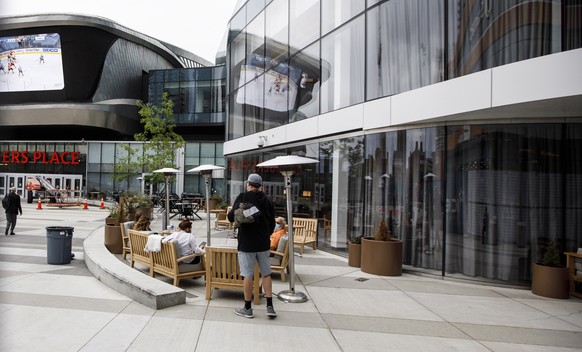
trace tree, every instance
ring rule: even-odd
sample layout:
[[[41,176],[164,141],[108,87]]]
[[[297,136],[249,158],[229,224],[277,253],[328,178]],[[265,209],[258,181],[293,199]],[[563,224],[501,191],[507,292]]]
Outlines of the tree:
[[[166,167],[174,167],[175,153],[176,150],[184,147],[185,143],[183,137],[174,131],[176,125],[173,113],[174,102],[169,98],[168,92],[164,92],[162,96],[162,102],[161,107],[149,103],[145,104],[140,100],[136,100],[136,104],[139,109],[138,113],[141,117],[140,122],[143,126],[143,131],[138,133],[134,134],[134,141],[143,142],[143,151],[139,148],[132,147],[130,144],[124,146],[126,154],[118,160],[116,164],[114,177],[116,181],[129,180],[136,175],[140,175],[142,171],[147,172]],[[148,183],[160,183],[164,182],[164,178],[162,174],[154,173],[147,177]]]

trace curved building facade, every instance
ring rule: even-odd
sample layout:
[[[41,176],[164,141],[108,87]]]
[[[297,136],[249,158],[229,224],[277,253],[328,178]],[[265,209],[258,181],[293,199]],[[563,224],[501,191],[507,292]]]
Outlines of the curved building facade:
[[[226,71],[224,67],[206,67],[213,65],[194,54],[127,28],[105,18],[67,14],[41,14],[25,16],[0,18],[0,195],[6,194],[8,187],[16,187],[21,195],[26,195],[27,179],[36,178],[46,182],[47,190],[54,186],[69,191],[74,198],[88,195],[89,191],[110,196],[119,191],[137,192],[150,189],[149,185],[141,184],[137,177],[153,170],[141,169],[135,178],[124,181],[115,181],[114,172],[127,144],[140,148],[140,143],[132,142],[134,133],[141,131],[136,100],[157,104],[163,92],[168,92],[175,103],[176,131],[184,137],[186,144],[184,150],[177,151],[175,165],[183,170],[205,163],[224,164],[222,149],[226,111],[224,105]],[[205,188],[200,176],[180,174],[172,192],[198,193]],[[223,187],[217,179],[214,189],[222,191]]]
[[[318,165],[297,169],[292,182],[293,215],[321,218],[318,234],[318,247],[343,255],[351,238],[371,235],[382,219],[391,223],[394,235],[403,241],[403,264],[412,269],[440,275],[526,285],[531,281],[531,264],[539,260],[550,242],[556,242],[561,253],[582,247],[582,235],[579,231],[582,207],[578,194],[582,178],[582,9],[579,1],[524,1],[392,0],[388,1],[248,0],[231,19],[227,58],[229,71],[227,137],[224,147],[231,197],[237,196],[249,172],[262,173],[265,190],[283,210],[285,206],[283,177],[274,169],[257,169],[255,165],[278,155],[295,154],[320,160]]]
[[[46,15],[0,18],[0,58],[7,71],[11,54],[16,58],[14,73],[2,76],[4,72],[0,72],[0,138],[44,140],[49,139],[95,139],[124,140],[133,135],[138,129],[138,118],[135,99],[147,100],[148,74],[150,70],[211,65],[204,60],[182,50],[177,53],[171,50],[171,46],[119,25],[107,19],[78,15]],[[22,76],[16,76],[16,67],[22,67]],[[71,134],[71,127],[79,132]]]

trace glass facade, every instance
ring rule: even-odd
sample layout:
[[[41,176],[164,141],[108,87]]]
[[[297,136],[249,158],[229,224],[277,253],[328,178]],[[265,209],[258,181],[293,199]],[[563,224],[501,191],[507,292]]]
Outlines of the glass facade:
[[[279,155],[295,154],[320,160],[316,166],[297,170],[292,178],[293,216],[319,218],[318,247],[343,255],[351,237],[372,235],[382,218],[393,225],[394,235],[403,241],[403,264],[419,271],[527,286],[531,279],[530,269],[550,242],[556,243],[560,252],[582,248],[582,235],[575,230],[582,215],[582,204],[578,196],[582,177],[578,156],[582,149],[581,124],[543,119],[530,122],[484,123],[485,117],[478,122],[460,124],[454,121],[416,126],[402,124],[387,131],[344,132],[332,137],[318,136],[301,143],[292,140],[264,151],[239,151],[228,157],[227,191],[231,201],[243,188],[243,181],[253,171],[263,175],[265,192],[274,200],[279,212],[285,210],[284,179],[276,170],[256,169],[256,164]],[[381,98],[391,96],[503,65],[582,47],[580,1],[534,1],[380,0],[354,1],[332,0],[272,0],[258,13],[253,1],[253,15],[244,17],[250,2],[233,18],[228,50],[230,83],[227,141]]]
[[[231,20],[227,59],[230,79],[228,89],[230,110],[227,125],[227,141],[371,100],[404,92],[502,65],[582,47],[579,1],[536,1],[522,0],[500,1],[413,0],[367,1],[323,0],[275,0],[265,3],[262,11],[257,10],[264,1],[248,1]]]
[[[162,93],[167,92],[174,103],[174,116],[177,125],[205,124],[210,125],[221,125],[225,124],[226,102],[226,66],[221,66],[211,67],[189,68],[165,70],[155,70],[150,72],[149,87],[149,102],[155,105],[161,105]]]
[[[257,172],[263,176],[265,192],[272,198],[281,215],[285,216],[284,178],[275,170],[255,168],[257,163],[283,154],[303,155],[321,161],[315,166],[296,170],[292,180],[292,202],[294,217],[319,217],[318,247],[344,254],[348,240],[357,236],[371,236],[382,219],[393,224],[394,235],[403,241],[403,263],[418,270],[524,285],[531,280],[530,268],[550,242],[555,242],[561,251],[572,251],[582,246],[582,237],[577,229],[582,218],[582,201],[576,196],[582,186],[582,163],[578,156],[582,151],[582,126],[578,124],[520,124],[516,125],[467,125],[419,128],[338,139],[263,153],[250,153],[228,159],[228,193],[232,199],[243,190],[243,182],[250,173]],[[325,227],[327,220],[331,225],[330,230]]]

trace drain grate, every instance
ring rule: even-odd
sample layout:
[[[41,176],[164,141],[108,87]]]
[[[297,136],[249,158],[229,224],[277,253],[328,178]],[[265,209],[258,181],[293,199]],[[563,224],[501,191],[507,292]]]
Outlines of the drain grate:
[[[356,278],[355,281],[363,282],[369,280],[368,278]]]

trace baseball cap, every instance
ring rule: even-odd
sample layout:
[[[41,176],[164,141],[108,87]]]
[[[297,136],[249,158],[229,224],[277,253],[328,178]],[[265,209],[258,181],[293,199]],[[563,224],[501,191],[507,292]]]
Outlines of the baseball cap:
[[[256,184],[261,185],[262,185],[262,180],[261,176],[255,173],[248,175],[248,177],[247,182]]]

